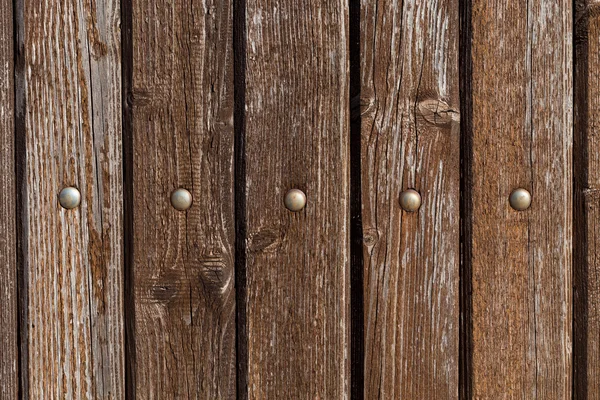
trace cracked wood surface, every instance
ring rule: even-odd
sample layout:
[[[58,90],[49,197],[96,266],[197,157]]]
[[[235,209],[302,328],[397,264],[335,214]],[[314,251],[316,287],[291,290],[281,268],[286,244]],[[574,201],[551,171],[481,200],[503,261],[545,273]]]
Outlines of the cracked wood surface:
[[[102,0],[85,2],[54,0],[23,0],[22,7],[23,48],[24,66],[19,72],[23,80],[25,131],[26,153],[25,168],[22,230],[24,246],[25,324],[21,329],[23,337],[23,398],[42,399],[83,398],[121,399],[124,394],[122,287],[123,263],[121,128],[120,9],[118,0]],[[64,186],[76,186],[82,193],[81,206],[73,210],[62,209],[58,202],[58,193]]]
[[[133,342],[129,352],[133,394],[136,398],[151,399],[205,398],[235,398],[235,330],[233,168],[234,137],[233,116],[232,2],[228,0],[210,0],[203,3],[186,0],[158,0],[153,2],[133,0],[131,14],[133,51],[130,100],[133,135],[133,251],[132,291],[134,306],[130,330]],[[193,195],[193,206],[185,212],[176,211],[170,204],[170,193],[180,187],[188,189]]]
[[[598,1],[576,0],[575,53],[575,152],[578,156],[574,158],[575,196],[575,224],[574,261],[574,346],[574,399],[600,399],[600,223],[600,144],[597,132],[600,127],[600,118],[597,111],[600,107],[600,5]]]
[[[364,398],[439,399],[456,399],[458,395],[459,261],[459,220],[460,134],[458,64],[458,1],[363,1],[361,28],[361,106],[362,124],[361,141],[364,271],[364,335],[365,339]],[[412,188],[420,192],[423,204],[417,213],[404,212],[399,205],[399,193]]]
[[[341,399],[349,397],[349,277],[349,116],[348,1],[247,0],[246,85],[246,211],[248,235],[247,270],[248,398],[282,398]],[[284,194],[291,188],[303,189],[308,199],[306,209],[296,213],[289,212],[283,205]]]
[[[572,19],[572,1],[530,0],[526,2],[498,0],[473,0],[471,26],[472,142],[469,184],[471,202],[465,209],[472,242],[467,262],[472,268],[472,333],[470,353],[470,397],[480,399],[525,398],[530,399],[569,399],[571,395],[571,323],[572,169]],[[532,192],[533,202],[531,208],[523,212],[513,211],[508,202],[509,193],[520,186]]]
[[[16,233],[15,218],[16,213],[15,204],[15,156],[14,125],[13,46],[13,2],[9,0],[1,0],[0,5],[0,189],[0,297],[2,301],[0,312],[0,399],[16,400],[18,393],[17,309]]]

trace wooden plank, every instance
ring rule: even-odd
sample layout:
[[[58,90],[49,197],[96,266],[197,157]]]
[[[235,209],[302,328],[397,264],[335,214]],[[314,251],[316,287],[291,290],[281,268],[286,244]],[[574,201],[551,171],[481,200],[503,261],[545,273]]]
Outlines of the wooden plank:
[[[2,298],[2,307],[0,307],[0,383],[0,399],[17,399],[18,387],[17,309],[16,238],[15,179],[14,90],[13,47],[13,3],[9,0],[2,0],[0,4],[0,147],[1,151],[0,164],[0,218],[0,298]]]
[[[162,0],[152,2],[137,0],[132,2],[132,45],[131,108],[133,135],[133,203],[134,213],[133,296],[135,303],[133,327],[135,352],[132,356],[134,395],[138,398],[235,398],[235,332],[233,162],[234,147],[233,114],[232,2],[228,0],[211,0],[201,3],[190,0]],[[170,193],[181,186],[193,194],[193,206],[186,212],[176,211],[170,204]]]
[[[88,398],[121,399],[124,395],[122,286],[123,264],[121,126],[120,14],[119,1],[109,0],[86,2],[55,0],[24,0],[24,75],[26,103],[25,117],[27,162],[24,234],[27,241],[25,265],[28,297],[26,319],[28,354],[26,366],[28,378],[24,385],[25,398]],[[61,209],[57,195],[64,186],[77,186],[83,195],[80,208],[72,210]]]
[[[472,332],[470,397],[480,399],[518,398],[537,399],[567,399],[571,397],[571,351],[572,153],[572,1],[531,0],[527,2],[496,0],[473,0],[471,21],[472,31],[472,143],[471,182],[472,207],[468,210],[467,223],[471,229],[471,257],[467,261],[472,273]],[[531,208],[523,212],[514,211],[507,202],[511,191],[520,186],[532,192],[533,202]]]
[[[453,399],[458,398],[458,349],[459,307],[458,286],[460,251],[459,233],[460,135],[458,65],[458,1],[373,1],[362,0],[361,43],[362,197],[364,240],[364,307],[365,335],[364,398]],[[399,204],[399,194],[405,189],[416,189],[422,195],[422,206],[417,213],[404,212]]]
[[[247,170],[245,213],[247,223],[246,308],[248,340],[248,398],[305,398],[336,399],[349,397],[349,140],[348,1],[247,0],[246,19],[247,25],[245,107],[246,166]],[[293,187],[303,190],[308,198],[306,209],[296,213],[289,212],[283,205],[284,194]]]
[[[574,160],[575,202],[574,275],[574,343],[573,347],[574,369],[574,399],[600,399],[600,348],[598,338],[600,334],[600,230],[598,224],[600,218],[600,142],[596,133],[600,124],[600,118],[597,114],[597,110],[600,105],[600,3],[592,0],[578,0],[576,4],[575,55],[575,127]]]

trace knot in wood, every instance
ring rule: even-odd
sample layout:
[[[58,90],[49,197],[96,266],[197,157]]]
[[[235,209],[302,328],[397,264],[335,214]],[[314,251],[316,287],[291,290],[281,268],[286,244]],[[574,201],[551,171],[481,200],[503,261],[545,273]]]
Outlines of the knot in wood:
[[[460,122],[460,114],[457,110],[453,110],[446,102],[434,99],[427,99],[418,103],[417,110],[420,115],[428,122],[435,125],[447,125],[453,122]]]

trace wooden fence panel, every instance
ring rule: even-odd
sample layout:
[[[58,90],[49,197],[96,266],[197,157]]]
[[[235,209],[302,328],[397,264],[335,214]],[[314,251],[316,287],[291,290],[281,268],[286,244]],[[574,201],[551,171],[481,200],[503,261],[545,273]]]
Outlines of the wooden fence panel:
[[[600,227],[600,116],[600,8],[598,0],[406,0],[402,1],[192,0],[0,0],[0,399],[100,398],[105,399],[245,398],[558,399],[600,399]],[[82,203],[70,211],[59,206],[58,193],[68,185],[80,189]],[[520,212],[510,208],[509,195],[518,187],[533,193],[532,207]],[[418,212],[405,212],[398,203],[402,190],[417,189],[423,201]],[[307,193],[307,206],[295,213],[285,208],[284,196],[293,187]],[[172,205],[171,193],[182,188],[190,191],[192,207],[179,211]]]
[[[364,266],[365,398],[432,399],[456,399],[458,395],[458,350],[459,308],[458,285],[460,252],[459,232],[460,134],[458,64],[458,1],[363,1],[361,28],[362,212],[364,236]],[[415,188],[423,198],[419,212],[404,212],[399,203],[400,192]]]
[[[211,0],[201,3],[190,0],[166,0],[154,1],[132,0],[132,32],[131,112],[133,135],[133,293],[132,350],[129,354],[132,371],[132,384],[136,398],[160,399],[191,398],[235,398],[235,330],[233,168],[234,135],[233,124],[232,2],[228,0]],[[171,192],[179,188],[186,188],[193,195],[193,205],[186,211],[177,211],[170,203]]]
[[[40,399],[63,398],[95,398],[118,399],[124,395],[122,287],[123,265],[121,126],[120,12],[119,1],[107,0],[94,2],[25,0],[23,4],[24,48],[24,67],[26,158],[26,190],[23,231],[25,246],[26,324],[21,331],[26,339],[24,365],[28,379],[24,384],[24,398]],[[82,194],[81,206],[72,210],[62,209],[58,201],[58,193],[65,186],[76,186]]]
[[[600,127],[600,118],[597,111],[600,106],[600,3],[589,0],[580,0],[576,3],[575,56],[576,95],[575,102],[575,155],[574,160],[575,202],[574,281],[574,375],[574,399],[600,399],[600,309],[600,155],[600,142],[597,132]]]
[[[1,0],[0,5],[0,297],[2,301],[0,312],[0,399],[17,400],[18,390],[17,308],[16,235],[15,218],[16,214],[15,189],[15,171],[14,112],[13,25],[13,0]]]
[[[472,149],[464,149],[472,153],[470,196],[473,202],[466,210],[472,236],[469,264],[472,269],[472,302],[471,397],[480,399],[517,398],[540,399],[569,399],[571,394],[571,319],[572,153],[572,1],[532,0],[528,1],[472,0]],[[521,187],[532,193],[533,201],[530,209],[518,213],[510,207],[508,200],[512,190]]]
[[[247,284],[246,307],[248,342],[248,398],[310,398],[333,399],[347,398],[349,394],[349,131],[348,1],[247,0],[246,17],[247,30],[245,103],[246,173],[247,260],[246,271]],[[288,211],[283,204],[285,193],[293,187],[304,191],[308,198],[306,208],[296,213]]]

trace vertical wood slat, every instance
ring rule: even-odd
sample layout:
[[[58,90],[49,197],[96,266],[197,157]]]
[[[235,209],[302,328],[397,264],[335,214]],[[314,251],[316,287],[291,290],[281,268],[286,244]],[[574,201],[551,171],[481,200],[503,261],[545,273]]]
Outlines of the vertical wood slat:
[[[525,3],[518,1],[472,0],[472,150],[473,158],[471,168],[472,208],[468,211],[472,237],[470,266],[472,274],[472,302],[471,397],[481,399],[511,397],[538,399],[568,399],[571,394],[571,329],[572,143],[572,1],[529,0]],[[508,200],[511,190],[521,186],[532,192],[533,202],[529,210],[519,213],[510,208]]]
[[[592,0],[580,0],[576,1],[575,52],[575,150],[574,167],[575,189],[575,205],[574,272],[574,356],[574,399],[600,399],[600,348],[598,338],[600,334],[600,277],[598,273],[600,265],[600,230],[598,226],[600,219],[600,142],[596,133],[600,125],[600,119],[597,112],[600,102],[600,3]]]
[[[170,399],[185,397],[235,398],[235,305],[234,274],[233,161],[234,138],[233,131],[232,4],[231,0],[210,0],[203,3],[190,0],[154,1],[132,0],[132,70],[130,94],[133,136],[133,298],[134,304],[133,337],[135,352],[130,354],[135,397]],[[188,189],[193,195],[193,206],[186,212],[176,211],[170,204],[170,193],[180,187]]]
[[[27,163],[26,167],[25,234],[28,250],[25,257],[28,299],[26,311],[28,349],[26,393],[32,398],[123,398],[123,374],[122,283],[123,267],[122,232],[121,96],[120,81],[120,10],[118,1],[106,0],[87,2],[52,0],[44,2],[25,0],[23,13],[25,61],[24,76],[26,105],[25,116]],[[82,194],[82,203],[78,209],[66,210],[60,207],[57,197],[62,187],[77,186]]]
[[[370,1],[362,0],[361,47],[362,193],[364,244],[365,398],[421,398],[454,399],[458,397],[459,227],[460,128],[458,77],[458,1]],[[399,193],[410,188],[420,191],[423,204],[417,213],[404,212],[399,205]]]
[[[347,398],[349,394],[349,160],[348,1],[247,0],[246,85],[245,129],[247,180],[246,188],[247,248],[246,278],[247,282],[246,312],[248,339],[248,398],[311,398],[332,399]],[[307,208],[297,213],[289,212],[283,205],[284,194],[291,188],[299,188],[307,194]]]
[[[14,92],[13,79],[14,75],[13,62],[13,6],[11,0],[2,0],[0,5],[0,156],[0,296],[2,303],[0,310],[0,383],[0,399],[17,399],[18,391],[17,315],[16,246],[15,172],[14,163],[15,158],[14,125]]]

